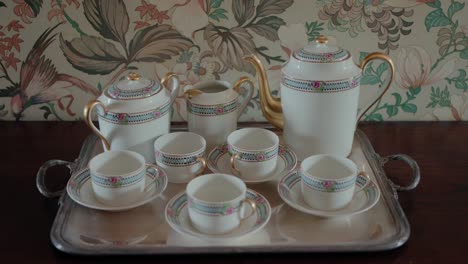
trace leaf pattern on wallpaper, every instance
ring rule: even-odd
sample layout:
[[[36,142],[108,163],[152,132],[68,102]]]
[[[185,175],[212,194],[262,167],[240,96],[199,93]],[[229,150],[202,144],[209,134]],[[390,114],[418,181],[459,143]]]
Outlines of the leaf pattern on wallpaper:
[[[276,16],[269,16],[261,19],[254,24],[248,27],[248,28],[252,30],[257,34],[264,37],[269,40],[274,41],[279,40],[278,34],[278,30],[282,25],[286,25],[286,23],[280,18]]]
[[[75,38],[71,41],[64,40],[62,35],[60,35],[60,46],[67,60],[78,70],[91,74],[107,74],[112,72],[121,64],[126,62],[126,58],[119,53],[114,44],[99,37],[82,35],[81,37]]]
[[[279,27],[286,24],[283,19],[277,16],[269,16],[275,14],[280,14],[293,4],[293,0],[261,0],[255,8],[255,1],[249,1],[237,0],[232,2],[232,8],[234,17],[238,24],[238,26],[230,28],[211,23],[204,27],[204,38],[210,48],[214,53],[225,65],[229,69],[234,69],[240,71],[245,71],[255,75],[255,70],[253,66],[243,60],[244,56],[257,53],[263,57],[269,63],[273,61],[285,62],[280,56],[271,56],[265,53],[269,48],[265,46],[257,47],[253,40],[252,32],[271,41],[275,41],[279,39],[278,34]]]
[[[170,59],[174,56],[179,54],[183,51],[189,49],[193,44],[191,40],[185,37],[169,25],[161,24],[156,24],[137,31],[127,48],[127,44],[125,36],[129,27],[129,18],[125,4],[122,0],[115,1],[107,0],[102,1],[92,0],[86,0],[83,5],[84,7],[84,13],[86,17],[95,30],[99,32],[104,39],[100,37],[83,35],[70,41],[64,40],[62,36],[60,38],[61,48],[66,58],[74,68],[89,74],[108,74],[120,67],[118,66],[125,65],[111,80],[114,80],[134,62],[140,61],[145,62],[163,62]],[[123,56],[111,41],[117,41],[125,52]]]
[[[286,9],[292,5],[294,1],[292,0],[261,0],[256,9],[256,16],[261,17],[262,17],[274,14],[279,14],[283,13]]]
[[[122,0],[87,0],[83,2],[84,12],[85,16],[92,26],[97,31],[105,38],[120,42],[124,48],[126,44],[125,37],[129,27],[129,17],[125,5]]]
[[[325,5],[319,12],[319,18],[323,20],[327,20],[329,29],[344,32],[348,32],[351,37],[356,37],[360,32],[364,32],[363,23],[374,33],[377,33],[379,40],[378,47],[388,53],[391,50],[397,50],[401,35],[407,35],[411,33],[410,26],[414,23],[406,19],[413,15],[414,10],[389,6],[379,6],[375,8],[366,1],[332,0],[330,4]]]
[[[254,1],[248,0],[233,0],[232,3],[232,8],[234,16],[234,17],[238,23],[239,26],[243,25],[246,22],[254,15],[255,8],[254,7]]]
[[[129,60],[133,61],[156,62],[160,63],[172,58],[171,57],[179,54],[183,51],[189,49],[193,44],[189,39],[184,37],[177,31],[168,25],[153,25],[139,31],[135,34],[134,38],[130,41],[129,50]]]
[[[252,37],[247,31],[247,30],[241,27],[235,27],[228,30],[221,29],[209,23],[205,30],[204,36],[207,41],[209,46],[216,56],[230,69],[235,69],[241,71],[246,71],[253,74],[256,70],[249,63],[242,59],[244,56],[255,53],[255,44],[252,39]]]

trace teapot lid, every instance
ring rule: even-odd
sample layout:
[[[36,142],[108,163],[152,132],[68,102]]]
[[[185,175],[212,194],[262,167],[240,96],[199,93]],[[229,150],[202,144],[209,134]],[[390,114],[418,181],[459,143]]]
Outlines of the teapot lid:
[[[298,60],[306,62],[319,63],[331,63],[344,61],[350,57],[350,53],[342,48],[328,43],[328,37],[321,35],[315,41],[311,43],[307,46],[294,52],[293,56]]]
[[[307,46],[292,53],[290,59],[282,68],[282,74],[294,79],[304,81],[338,81],[347,80],[351,78],[358,78],[361,74],[361,69],[355,64],[349,51],[346,50],[336,45],[325,36],[319,36],[316,40]]]
[[[145,98],[150,97],[158,93],[161,89],[161,85],[156,81],[145,78],[134,72],[130,72],[126,77],[126,78],[110,86],[105,92],[107,96],[113,99],[118,100],[128,100],[141,99]]]

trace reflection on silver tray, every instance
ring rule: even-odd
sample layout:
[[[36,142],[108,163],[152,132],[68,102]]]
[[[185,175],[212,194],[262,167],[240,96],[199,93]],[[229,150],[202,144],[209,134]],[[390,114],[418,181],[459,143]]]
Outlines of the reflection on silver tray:
[[[65,194],[60,195],[60,207],[51,230],[51,238],[54,245],[61,251],[78,254],[161,254],[253,252],[337,252],[386,250],[398,247],[406,242],[410,234],[409,224],[398,202],[396,190],[409,190],[415,187],[419,180],[419,169],[412,159],[404,155],[398,155],[382,158],[375,153],[363,131],[356,131],[353,148],[350,158],[367,171],[372,180],[378,184],[382,195],[377,205],[368,211],[354,216],[328,219],[305,214],[298,211],[283,203],[276,190],[278,180],[248,186],[266,197],[272,208],[272,217],[263,229],[251,236],[247,236],[231,241],[213,243],[196,238],[182,235],[172,230],[165,221],[163,212],[168,201],[176,194],[184,190],[186,184],[169,184],[162,196],[145,205],[129,211],[115,213],[101,212],[83,207],[75,203]],[[382,168],[386,161],[400,159],[405,161],[413,168],[412,183],[408,186],[402,187],[395,185],[388,180]],[[90,158],[102,151],[102,146],[95,136],[90,136],[84,143],[78,160],[71,164],[67,164],[75,172],[86,167]],[[52,162],[44,165],[38,173],[37,184],[42,194],[52,196],[44,185],[44,176],[46,167],[62,163]]]

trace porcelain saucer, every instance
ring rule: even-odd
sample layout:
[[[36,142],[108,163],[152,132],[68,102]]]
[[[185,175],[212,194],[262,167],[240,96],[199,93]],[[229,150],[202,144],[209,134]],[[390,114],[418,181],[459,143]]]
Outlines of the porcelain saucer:
[[[276,168],[272,174],[264,178],[258,179],[246,179],[239,177],[246,183],[260,183],[272,180],[278,178],[280,178],[289,173],[296,167],[297,162],[297,158],[294,152],[285,146],[279,145],[278,158]],[[210,151],[207,157],[208,167],[212,172],[216,173],[220,173],[233,174],[230,164],[230,156],[228,152],[227,144],[218,145]]]
[[[188,213],[187,200],[187,196],[185,192],[182,192],[173,197],[168,203],[165,210],[165,216],[168,223],[173,229],[179,233],[211,241],[218,241],[236,239],[255,232],[264,227],[268,222],[271,216],[271,209],[270,205],[264,196],[252,190],[248,189],[247,192],[247,197],[256,202],[256,213],[241,222],[240,226],[236,229],[228,233],[219,235],[211,235],[200,232],[192,226]]]
[[[79,204],[92,209],[107,211],[122,211],[131,209],[147,203],[159,196],[165,189],[167,185],[167,177],[162,170],[160,174],[154,170],[148,170],[145,177],[145,181],[148,182],[152,181],[157,178],[155,182],[154,181],[155,186],[146,192],[141,199],[133,203],[122,206],[111,206],[103,204],[96,199],[93,191],[89,169],[87,168],[73,175],[67,183],[67,192],[71,199]]]
[[[378,201],[380,197],[380,190],[374,182],[363,176],[357,176],[361,179],[356,180],[356,187],[365,186],[361,192],[355,191],[352,201],[344,208],[332,211],[324,211],[312,208],[303,199],[301,188],[301,178],[298,172],[294,171],[281,179],[278,185],[278,192],[281,198],[290,206],[304,213],[322,217],[338,217],[355,215],[366,211],[373,207]]]

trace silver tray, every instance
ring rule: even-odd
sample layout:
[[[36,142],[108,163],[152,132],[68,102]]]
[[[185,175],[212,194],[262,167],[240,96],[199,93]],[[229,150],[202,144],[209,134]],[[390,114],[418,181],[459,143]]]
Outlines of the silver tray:
[[[85,140],[78,158],[72,162],[53,160],[46,162],[39,170],[37,176],[37,188],[46,197],[59,197],[59,209],[51,230],[50,237],[53,244],[57,249],[68,253],[88,255],[131,254],[179,254],[202,253],[302,252],[340,252],[377,251],[393,249],[403,245],[410,237],[410,225],[398,201],[397,191],[408,191],[414,189],[419,182],[420,176],[418,165],[414,160],[403,154],[381,157],[375,152],[365,134],[359,129],[356,133],[350,158],[365,169],[381,189],[381,197],[376,206],[364,213],[354,216],[331,219],[319,218],[301,213],[284,204],[276,191],[277,180],[248,186],[264,195],[272,205],[272,216],[268,224],[262,230],[235,240],[215,243],[181,235],[170,228],[166,222],[163,214],[165,206],[171,197],[185,188],[185,184],[169,184],[163,196],[150,203],[126,212],[114,213],[92,210],[79,205],[69,198],[63,190],[52,192],[48,190],[44,183],[47,168],[58,165],[67,166],[72,173],[85,168],[92,157],[102,151],[102,147],[96,136],[90,136]],[[407,186],[396,185],[384,174],[383,165],[390,160],[403,160],[412,168],[411,183]]]

